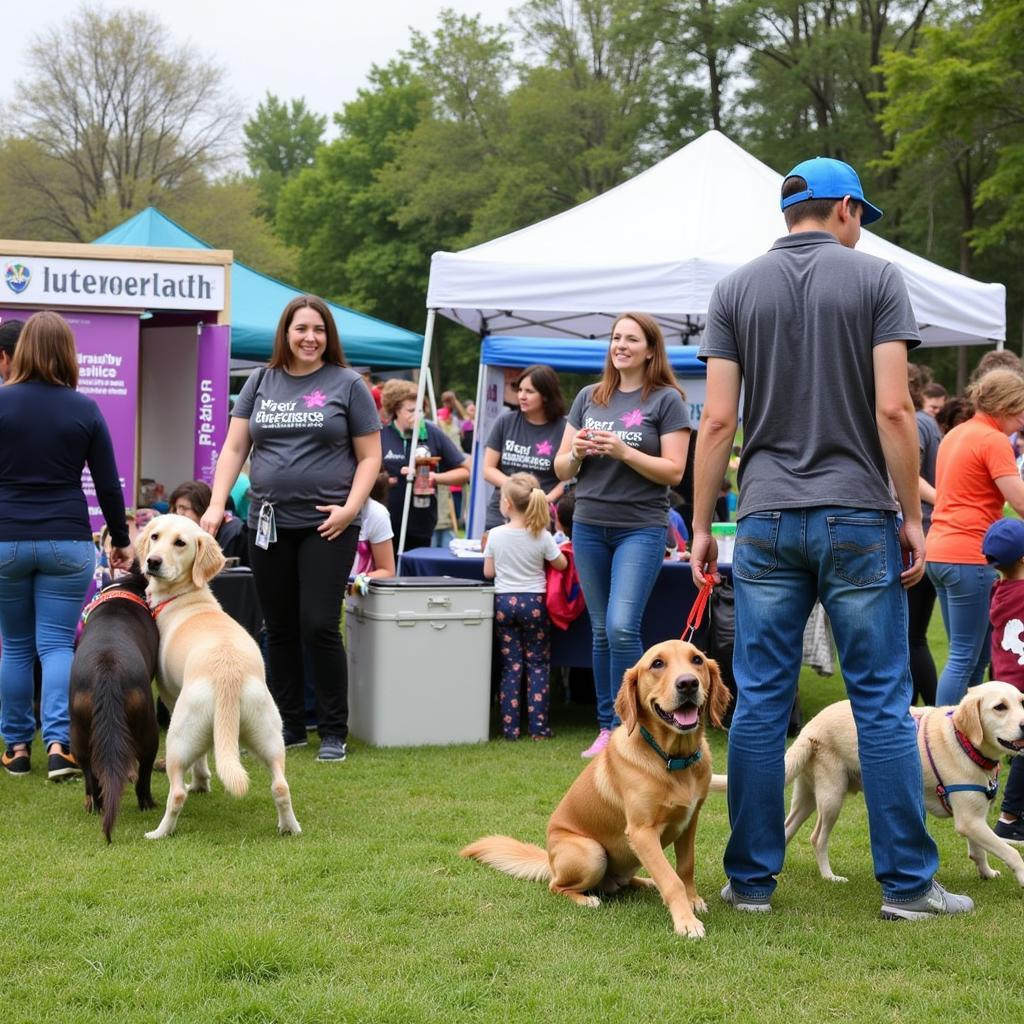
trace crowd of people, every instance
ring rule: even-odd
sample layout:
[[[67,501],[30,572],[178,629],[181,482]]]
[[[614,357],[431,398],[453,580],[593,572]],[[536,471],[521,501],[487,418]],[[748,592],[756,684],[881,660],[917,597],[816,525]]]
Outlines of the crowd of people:
[[[638,311],[614,319],[603,373],[568,402],[553,368],[531,364],[512,380],[513,403],[491,426],[483,446],[482,478],[492,489],[481,552],[484,576],[494,580],[499,719],[505,740],[550,738],[551,581],[577,580],[591,623],[597,735],[581,756],[596,757],[610,741],[619,681],[642,654],[641,621],[666,552],[686,547],[697,587],[721,580],[712,519],[738,517],[732,563],[737,643],[732,666],[738,698],[729,733],[729,839],[723,900],[740,911],[768,912],[785,851],[783,795],[786,730],[797,687],[804,625],[817,600],[828,614],[857,724],[872,854],[886,918],[907,919],[971,910],[972,902],[937,884],[937,848],[925,829],[920,763],[910,703],[956,704],[993,664],[1024,690],[1024,523],[1004,517],[1005,505],[1024,518],[1024,366],[1004,351],[986,355],[963,396],[950,397],[907,357],[921,339],[903,280],[892,264],[854,252],[862,226],[883,216],[865,197],[855,170],[839,160],[819,158],[798,164],[783,182],[781,204],[788,231],[768,253],[717,283],[699,353],[707,365],[707,391],[699,433],[671,368],[658,320]],[[190,480],[174,489],[163,510],[189,517],[218,538],[227,555],[251,568],[265,626],[267,665],[288,748],[307,745],[307,687],[312,688],[321,762],[343,762],[348,756],[348,663],[339,625],[349,576],[391,577],[400,551],[447,542],[463,520],[475,426],[473,410],[446,391],[432,420],[419,405],[418,385],[400,378],[377,384],[348,365],[330,308],[316,296],[299,296],[283,309],[267,365],[250,375],[235,403],[211,485]],[[67,686],[79,614],[95,569],[95,547],[80,478],[88,467],[106,523],[103,545],[111,574],[132,566],[132,532],[145,510],[126,512],[109,432],[94,401],[78,393],[73,332],[57,313],[45,312],[0,329],[0,508],[0,725],[8,774],[27,775],[37,723],[33,705],[36,664],[41,665],[40,725],[52,780],[77,772],[69,741]],[[1024,758],[1014,763],[996,832],[1014,843],[1024,841]],[[949,638],[949,658],[938,673],[926,636],[936,603]],[[743,446],[737,459],[741,401]]]

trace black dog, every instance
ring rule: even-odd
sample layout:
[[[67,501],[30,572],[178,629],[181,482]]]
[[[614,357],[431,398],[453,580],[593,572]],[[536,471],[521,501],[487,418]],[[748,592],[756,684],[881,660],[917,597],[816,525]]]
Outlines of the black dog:
[[[158,630],[144,597],[147,580],[134,564],[132,573],[104,589],[90,606],[73,661],[70,678],[71,749],[83,772],[85,785],[85,807],[88,812],[104,810],[102,829],[109,844],[126,782],[134,780],[140,810],[154,808],[150,779],[160,740],[151,685],[157,668]]]

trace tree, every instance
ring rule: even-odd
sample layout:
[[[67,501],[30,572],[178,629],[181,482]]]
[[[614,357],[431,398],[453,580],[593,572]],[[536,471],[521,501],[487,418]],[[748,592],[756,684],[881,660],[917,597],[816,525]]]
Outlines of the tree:
[[[63,27],[45,30],[30,46],[27,57],[32,74],[27,82],[18,82],[18,99],[12,106],[13,131],[36,147],[31,160],[25,152],[15,152],[8,170],[18,188],[44,201],[38,215],[41,227],[82,242],[96,236],[146,205],[155,204],[184,187],[194,183],[226,157],[240,110],[224,93],[222,72],[213,60],[203,59],[191,45],[175,45],[165,27],[148,13],[126,9],[108,13],[83,7]]]
[[[258,106],[256,112],[242,127],[245,138],[244,149],[251,172],[255,178],[262,198],[264,214],[273,221],[281,186],[303,169],[312,165],[316,150],[322,142],[327,118],[309,111],[303,98],[293,99],[290,106],[268,92],[265,101]]]

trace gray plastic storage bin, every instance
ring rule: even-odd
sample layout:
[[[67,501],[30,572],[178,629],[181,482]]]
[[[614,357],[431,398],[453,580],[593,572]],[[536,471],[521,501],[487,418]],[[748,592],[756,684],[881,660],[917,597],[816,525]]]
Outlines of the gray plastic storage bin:
[[[448,577],[411,577],[370,580],[367,595],[351,594],[345,599],[349,676],[350,730],[355,737],[378,746],[474,743],[488,740],[494,587],[490,584]]]

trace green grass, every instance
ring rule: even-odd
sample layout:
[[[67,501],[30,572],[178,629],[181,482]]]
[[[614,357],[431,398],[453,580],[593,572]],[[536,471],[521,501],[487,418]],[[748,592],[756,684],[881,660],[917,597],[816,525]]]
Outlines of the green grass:
[[[711,797],[698,836],[697,883],[710,904],[703,943],[676,938],[656,893],[633,892],[590,911],[549,895],[543,885],[515,881],[456,855],[462,843],[495,830],[542,842],[547,815],[582,766],[578,753],[594,735],[589,710],[562,706],[554,716],[559,736],[551,742],[385,751],[352,742],[349,764],[316,765],[313,748],[293,752],[287,768],[303,836],[277,837],[265,771],[250,762],[253,791],[234,801],[215,783],[214,793],[189,797],[175,836],[153,844],[142,838],[161,812],[140,813],[127,795],[111,848],[102,841],[98,820],[82,813],[81,784],[47,785],[39,772],[43,751],[35,747],[36,771],[29,779],[0,778],[4,839],[4,940],[0,954],[0,991],[11,1022],[224,1022],[631,1021],[932,1021],[953,1012],[991,1020],[1013,1020],[1019,1009],[1020,890],[1009,875],[982,885],[949,822],[933,822],[948,887],[975,895],[981,909],[971,917],[901,926],[878,920],[879,892],[872,878],[862,799],[851,798],[833,837],[832,863],[852,881],[840,886],[819,879],[805,827],[789,854],[771,915],[755,917],[730,912],[718,899],[727,826],[724,798]],[[839,677],[821,681],[806,671],[801,682],[806,716],[843,695]],[[716,764],[724,766],[724,738],[713,737]],[[167,796],[162,775],[154,786],[159,803]]]

